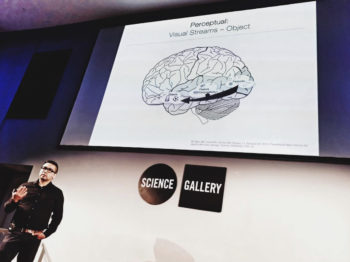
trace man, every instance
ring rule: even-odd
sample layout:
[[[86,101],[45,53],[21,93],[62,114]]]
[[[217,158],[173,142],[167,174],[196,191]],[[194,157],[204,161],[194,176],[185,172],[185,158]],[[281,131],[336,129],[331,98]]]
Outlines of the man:
[[[58,165],[55,161],[49,160],[43,164],[39,173],[39,179],[35,182],[30,182],[22,184],[19,188],[13,190],[11,198],[5,204],[5,212],[9,213],[15,210],[15,213],[8,233],[5,237],[0,245],[0,262],[10,262],[18,253],[17,262],[32,262],[40,245],[41,240],[46,238],[55,232],[62,219],[64,198],[61,190],[52,184],[52,181],[55,177],[58,171]]]

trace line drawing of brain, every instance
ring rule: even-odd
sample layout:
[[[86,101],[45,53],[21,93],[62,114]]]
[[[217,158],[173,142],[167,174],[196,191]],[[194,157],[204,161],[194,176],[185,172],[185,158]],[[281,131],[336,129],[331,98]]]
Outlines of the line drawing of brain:
[[[240,106],[240,100],[249,95],[255,84],[252,76],[250,72],[239,56],[227,49],[215,46],[210,47],[195,47],[173,54],[157,63],[148,73],[143,80],[142,93],[142,98],[145,103],[149,105],[162,105],[167,112],[172,115],[176,115],[183,114],[190,110],[198,117],[203,124],[208,122],[208,120],[217,120],[228,115]]]

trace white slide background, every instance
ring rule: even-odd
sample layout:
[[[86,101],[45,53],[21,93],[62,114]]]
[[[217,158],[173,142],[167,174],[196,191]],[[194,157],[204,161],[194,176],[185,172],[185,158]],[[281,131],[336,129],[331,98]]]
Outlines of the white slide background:
[[[316,2],[306,3],[195,17],[126,26],[117,54],[104,97],[89,144],[94,146],[110,146],[197,150],[308,155],[318,155],[317,61],[316,38]],[[217,46],[230,50],[241,58],[253,76],[255,85],[249,96],[241,99],[240,107],[227,116],[203,125],[191,111],[180,115],[171,115],[161,106],[147,105],[142,98],[142,86],[144,78],[159,61],[171,55],[187,49],[201,46]],[[192,22],[202,22],[227,19],[227,24],[208,27],[190,27]],[[218,33],[189,35],[191,30],[210,29],[218,28]],[[249,29],[237,31],[228,31],[229,26],[249,25]],[[170,37],[170,33],[187,31],[188,35],[181,37]]]

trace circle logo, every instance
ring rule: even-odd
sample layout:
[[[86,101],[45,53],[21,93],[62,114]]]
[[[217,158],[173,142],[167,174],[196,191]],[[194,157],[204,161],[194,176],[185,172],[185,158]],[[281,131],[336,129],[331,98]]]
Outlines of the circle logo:
[[[155,164],[145,170],[145,171],[140,178],[138,184],[139,193],[143,200],[150,204],[155,205],[161,204],[171,198],[176,189],[177,184],[177,180],[176,175],[173,169],[169,166],[165,164]]]

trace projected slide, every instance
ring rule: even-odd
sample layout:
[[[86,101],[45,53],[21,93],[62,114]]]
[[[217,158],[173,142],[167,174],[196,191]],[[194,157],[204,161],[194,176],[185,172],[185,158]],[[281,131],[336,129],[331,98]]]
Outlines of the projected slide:
[[[316,2],[305,3],[193,17],[139,24],[125,26],[111,71],[103,98],[87,144],[93,146],[97,146],[205,151],[238,152],[297,155],[319,155],[318,134],[317,58],[316,37]]]

